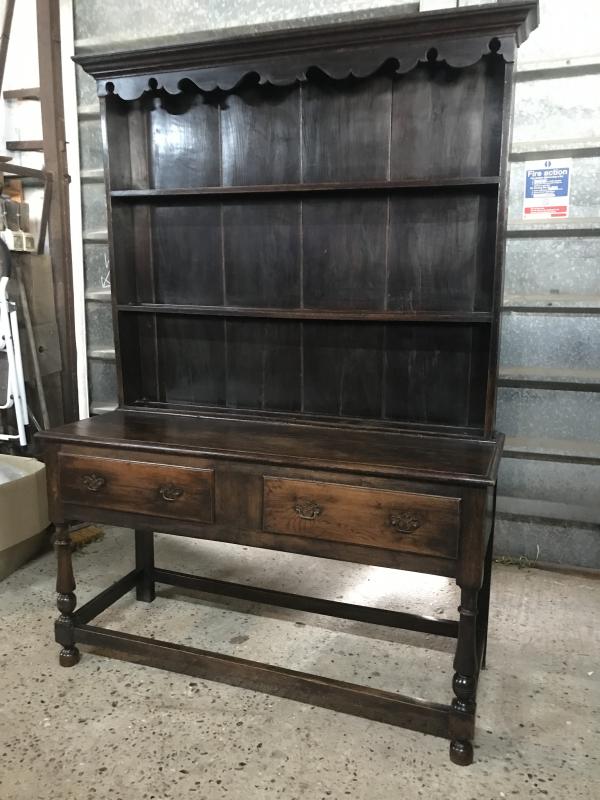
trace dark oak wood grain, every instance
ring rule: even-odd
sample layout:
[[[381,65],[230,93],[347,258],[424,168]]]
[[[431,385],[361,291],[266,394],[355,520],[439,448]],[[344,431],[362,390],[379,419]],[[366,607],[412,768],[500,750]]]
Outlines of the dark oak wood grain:
[[[219,206],[203,205],[151,207],[152,253],[156,296],[159,302],[176,303],[194,301],[215,304],[224,302],[224,289],[221,266],[222,259],[221,212]],[[144,253],[138,253],[140,272],[146,271],[147,261]],[[152,301],[150,297],[141,295],[137,299],[143,302]]]
[[[364,80],[349,78],[343,81],[333,80],[321,75],[315,75],[314,79],[308,81],[302,88],[302,180],[309,182],[327,181],[380,180],[389,179],[391,94],[391,79],[384,75],[376,75]]]
[[[321,322],[303,323],[304,359],[303,363],[304,389],[304,411],[341,417],[377,418],[381,416],[382,395],[381,391],[383,326],[376,323],[365,325],[327,321]]]
[[[491,82],[502,85],[504,77],[504,61],[501,56],[491,55],[464,69],[452,69],[436,60],[418,65],[414,70],[395,79],[393,89],[392,151],[390,176],[394,179],[423,178],[437,178],[457,174],[464,177],[473,177],[497,173],[499,168],[500,144],[498,129],[502,115],[502,92],[493,95],[489,88]],[[481,112],[487,110],[486,99],[494,106],[487,117]]]
[[[239,195],[278,194],[300,194],[354,192],[373,192],[410,191],[422,189],[467,189],[484,186],[496,186],[501,182],[498,176],[490,175],[482,177],[466,177],[462,178],[448,177],[431,179],[369,180],[361,181],[353,180],[330,182],[321,180],[313,183],[307,181],[280,184],[218,185],[189,188],[181,187],[162,189],[116,189],[110,192],[111,199],[136,202],[147,200],[166,201],[172,198],[181,200],[212,196],[226,197]]]
[[[295,321],[227,320],[227,405],[234,408],[273,409],[282,411],[300,411],[302,400],[301,375],[301,324]]]
[[[303,250],[303,297],[305,308],[340,308],[383,309],[385,290],[387,203],[385,199],[371,198],[367,200],[348,198],[334,200],[321,198],[304,200],[302,210]]]
[[[496,194],[470,192],[466,194],[451,192],[445,196],[419,192],[409,196],[396,196],[390,200],[390,219],[388,308],[418,311],[490,311],[492,304],[491,290],[494,268]]]
[[[264,199],[254,203],[242,203],[228,202],[223,205],[223,228],[225,305],[237,306],[276,307],[298,309],[301,303],[301,207],[299,202],[283,202]],[[196,296],[196,302],[207,304],[207,298],[199,292]],[[209,266],[218,274],[218,264],[214,263]],[[187,302],[191,302],[195,295],[189,294]]]
[[[212,470],[139,462],[131,460],[104,458],[81,455],[71,455],[62,454],[59,458],[60,481],[63,498],[67,502],[126,511],[138,507],[157,517],[171,517],[198,522],[213,522],[214,493],[213,484],[214,474]]]
[[[214,157],[219,147],[219,107],[204,93],[188,92],[173,96],[163,92],[157,97],[149,114],[148,137],[149,187],[157,190],[200,187],[213,185],[220,182],[220,160]]]
[[[388,328],[386,351],[386,414],[391,418],[459,426],[482,420],[485,401],[485,360],[487,355],[488,331],[464,325],[434,325],[426,326],[406,324]],[[480,363],[475,354],[483,349],[484,355],[484,371],[472,370],[473,363]],[[398,386],[404,386],[404,392],[397,392]]]
[[[54,543],[57,559],[56,604],[60,614],[55,626],[61,630],[61,637],[56,640],[63,645],[59,655],[59,664],[64,667],[71,667],[78,663],[80,655],[75,643],[74,632],[74,611],[77,603],[75,592],[76,585],[73,572],[71,552],[72,548],[68,526],[64,524],[57,524]]]
[[[430,478],[441,482],[486,487],[494,484],[497,468],[496,455],[503,439],[489,440],[383,431],[367,427],[361,430],[345,427],[234,418],[218,416],[118,410],[104,415],[70,424],[43,434],[44,440],[112,448],[125,447],[129,451],[230,457],[249,462],[278,463],[293,466],[305,466],[419,479]]]
[[[269,85],[261,87],[252,84],[240,86],[235,92],[228,95],[221,105],[221,136],[222,182],[225,187],[259,183],[270,184],[293,184],[301,180],[300,131],[300,86],[278,87]]]
[[[142,312],[150,314],[179,314],[196,316],[245,317],[256,318],[349,321],[432,322],[455,322],[488,323],[494,318],[491,312],[465,311],[423,311],[401,310],[334,309],[320,308],[314,309],[259,306],[212,306],[185,304],[160,303],[149,303],[137,304],[117,304],[117,310],[121,312]]]
[[[136,581],[136,599],[145,602],[152,602],[155,598],[154,565],[154,535],[153,531],[135,530],[135,550],[136,570],[138,570]]]
[[[427,616],[408,614],[401,612],[334,601],[294,594],[196,576],[162,569],[155,569],[153,575],[157,582],[188,589],[206,592],[228,597],[234,597],[254,603],[268,604],[291,609],[391,627],[419,631],[452,638],[456,638],[458,634],[458,621]],[[77,613],[77,622],[81,621],[81,608]]]
[[[458,499],[346,486],[337,484],[266,477],[264,481],[263,527],[270,532],[298,535],[445,557],[455,558],[457,552],[460,503]]]
[[[212,405],[226,405],[226,326],[224,321],[217,318],[194,319],[180,316],[163,316],[157,320],[159,365],[159,397],[152,398],[170,403],[178,401]]]

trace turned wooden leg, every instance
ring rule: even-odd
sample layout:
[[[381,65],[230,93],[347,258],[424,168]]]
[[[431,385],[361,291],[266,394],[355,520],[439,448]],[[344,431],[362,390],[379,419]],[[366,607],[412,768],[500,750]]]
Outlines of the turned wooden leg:
[[[57,605],[60,615],[56,623],[56,640],[63,645],[59,655],[59,662],[62,667],[72,667],[79,661],[80,655],[74,642],[73,615],[76,606],[75,583],[72,566],[71,543],[69,529],[66,524],[56,525],[55,547],[57,556],[57,580],[56,584],[57,598]]]
[[[136,568],[142,571],[136,587],[136,597],[138,601],[151,602],[155,599],[154,566],[154,535],[152,531],[140,530],[135,530],[135,552]]]
[[[453,763],[464,766],[471,764],[473,760],[473,750],[472,741],[474,734],[478,670],[477,653],[477,607],[478,589],[462,588],[461,593],[459,632],[454,663],[453,691],[455,696],[452,702],[452,709],[450,721],[451,742],[450,747],[450,758]]]

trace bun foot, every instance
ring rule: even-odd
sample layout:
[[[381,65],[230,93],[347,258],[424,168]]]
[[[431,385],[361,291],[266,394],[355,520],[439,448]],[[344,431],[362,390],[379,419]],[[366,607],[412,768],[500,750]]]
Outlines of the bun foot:
[[[450,744],[450,748],[449,752],[451,761],[455,764],[461,766],[467,766],[473,763],[473,747],[470,741],[453,740]]]
[[[70,667],[74,666],[79,662],[80,658],[80,653],[77,647],[66,647],[61,650],[59,656],[59,662],[60,666],[65,667]]]

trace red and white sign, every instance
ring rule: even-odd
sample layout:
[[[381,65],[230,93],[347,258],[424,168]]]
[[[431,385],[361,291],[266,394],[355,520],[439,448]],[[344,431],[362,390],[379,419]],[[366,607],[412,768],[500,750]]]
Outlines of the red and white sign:
[[[572,159],[550,159],[526,163],[523,214],[524,219],[532,221],[560,219],[564,219],[569,216],[570,194]]]

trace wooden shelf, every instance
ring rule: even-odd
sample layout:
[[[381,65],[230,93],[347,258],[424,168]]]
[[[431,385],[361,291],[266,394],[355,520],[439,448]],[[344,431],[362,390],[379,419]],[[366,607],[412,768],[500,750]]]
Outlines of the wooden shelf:
[[[256,185],[230,186],[213,186],[193,188],[155,189],[124,189],[111,191],[111,198],[122,200],[149,200],[175,197],[192,198],[206,196],[222,196],[254,194],[284,194],[334,192],[407,190],[430,189],[458,189],[462,188],[498,186],[499,176],[484,177],[446,178],[426,180],[368,181],[329,183],[264,184]]]
[[[4,90],[2,94],[4,100],[31,100],[40,101],[40,87],[34,87],[32,88],[24,88],[20,89]]]
[[[328,428],[332,426],[349,430],[384,430],[392,432],[400,432],[415,433],[419,435],[440,435],[449,438],[466,436],[476,441],[486,441],[481,427],[446,425],[442,423],[420,423],[384,418],[374,420],[358,417],[329,415],[303,411],[279,411],[260,409],[248,409],[229,406],[227,407],[193,403],[156,401],[141,399],[122,405],[123,410],[176,413],[183,413],[187,416],[202,418],[229,418],[251,420],[265,420],[275,422]]]
[[[493,317],[492,312],[460,311],[385,311],[352,309],[347,310],[335,309],[260,308],[232,306],[209,306],[143,303],[145,304],[118,304],[117,309],[121,312],[194,315],[203,316],[244,317],[309,320],[374,321],[441,322],[472,323],[489,323]]]
[[[43,140],[11,140],[6,142],[5,147],[7,151],[14,152],[43,152]]]

